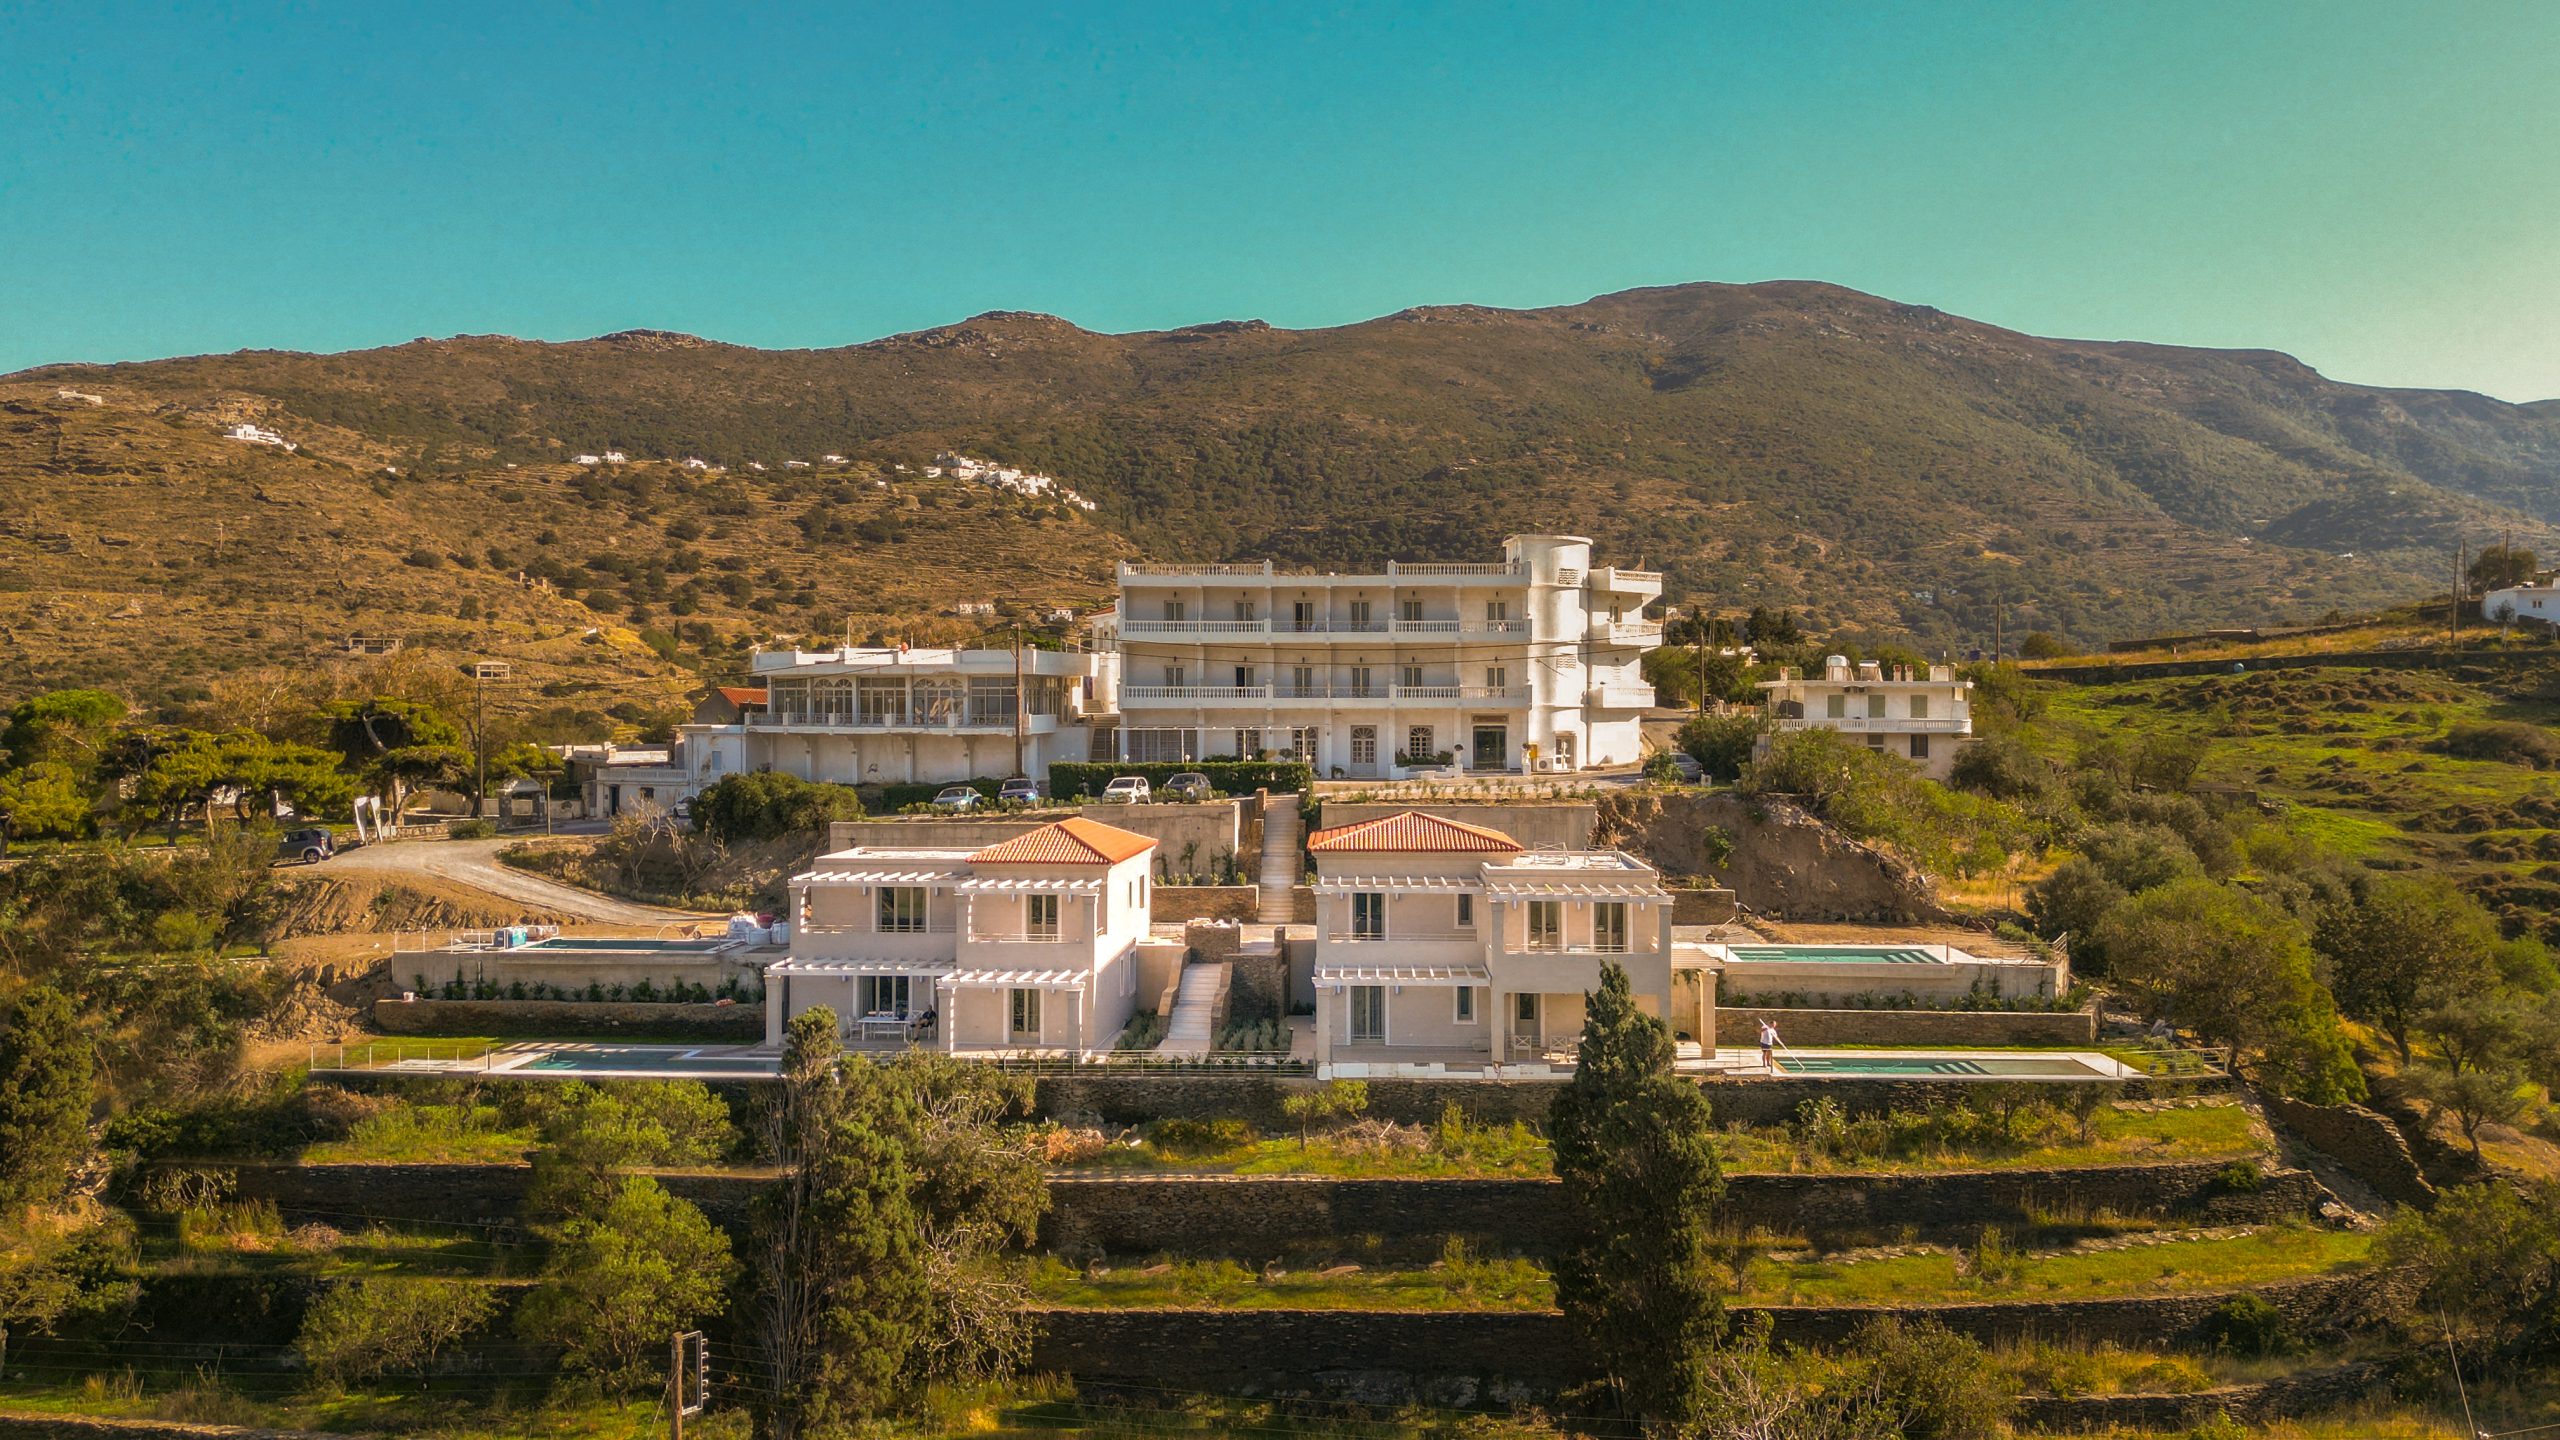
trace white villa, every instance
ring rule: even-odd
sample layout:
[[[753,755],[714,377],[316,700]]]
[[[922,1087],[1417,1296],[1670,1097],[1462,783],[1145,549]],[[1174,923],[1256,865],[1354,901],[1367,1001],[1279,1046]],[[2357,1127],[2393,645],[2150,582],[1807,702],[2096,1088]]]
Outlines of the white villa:
[[[2482,616],[2490,622],[2500,624],[2528,621],[2560,627],[2560,587],[2538,580],[2486,590],[2480,600]]]
[[[789,957],[764,969],[768,1042],[781,1042],[788,1019],[816,1005],[833,1008],[848,1040],[892,1045],[929,1044],[951,1053],[1106,1050],[1138,1006],[1138,947],[1150,928],[1152,839],[1073,817],[976,851],[861,846],[820,856],[813,870],[792,878]]]
[[[754,656],[753,671],[765,688],[766,704],[729,723],[684,725],[663,751],[617,752],[591,783],[590,814],[613,815],[641,800],[663,810],[734,773],[770,769],[809,780],[842,783],[943,783],[1020,774],[1043,780],[1052,760],[1085,758],[1082,716],[1108,701],[1097,695],[1098,656],[1081,652],[847,647],[829,651],[765,651]]]
[[[1346,572],[1291,572],[1263,564],[1121,564],[1118,607],[1093,618],[1097,648],[1117,657],[1118,736],[1095,735],[1095,757],[1159,763],[1270,752],[1311,762],[1320,777],[1399,778],[1430,770],[1538,772],[1635,763],[1641,758],[1640,721],[1655,696],[1641,674],[1641,655],[1661,642],[1661,624],[1642,615],[1661,592],[1660,572],[1591,567],[1591,542],[1571,535],[1511,536],[1497,563],[1388,563]]]
[[[1306,845],[1316,862],[1316,1055],[1320,1066],[1368,1062],[1487,1064],[1533,1062],[1566,1054],[1582,1032],[1585,992],[1597,990],[1604,961],[1625,967],[1641,1007],[1707,1047],[1713,1047],[1713,988],[1701,970],[1675,989],[1671,899],[1653,868],[1618,850],[1530,851],[1502,832],[1413,811],[1315,832]]]
[[[1771,717],[1779,730],[1825,728],[1851,735],[1874,749],[1910,759],[1929,777],[1943,780],[1950,772],[1956,751],[1972,732],[1969,698],[1972,681],[1958,678],[1950,665],[1930,665],[1924,678],[1910,667],[1897,667],[1889,673],[1878,662],[1866,661],[1853,666],[1844,656],[1827,656],[1820,678],[1804,678],[1789,667],[1777,680],[1761,682]]]

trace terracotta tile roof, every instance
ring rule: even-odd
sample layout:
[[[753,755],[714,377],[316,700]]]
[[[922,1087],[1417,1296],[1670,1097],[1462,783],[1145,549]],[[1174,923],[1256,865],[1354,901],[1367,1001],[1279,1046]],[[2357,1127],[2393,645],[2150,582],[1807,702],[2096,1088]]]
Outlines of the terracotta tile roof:
[[[718,686],[716,691],[734,706],[763,706],[769,703],[768,689],[761,687]]]
[[[1311,852],[1519,852],[1525,847],[1502,832],[1416,811],[1407,811],[1375,819],[1316,831],[1308,838],[1307,847]]]
[[[1071,817],[983,849],[970,856],[972,865],[1015,864],[1113,865],[1140,855],[1155,847],[1156,840],[1082,817]]]

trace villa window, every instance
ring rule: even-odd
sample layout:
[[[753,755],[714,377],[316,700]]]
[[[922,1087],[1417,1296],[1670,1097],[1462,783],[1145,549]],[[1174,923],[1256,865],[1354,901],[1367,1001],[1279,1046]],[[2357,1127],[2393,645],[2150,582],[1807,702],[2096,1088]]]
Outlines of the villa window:
[[[1179,622],[1186,619],[1187,610],[1185,601],[1180,599],[1167,599],[1164,603],[1164,620],[1172,622]]]
[[[1419,688],[1425,684],[1423,667],[1418,664],[1406,664],[1401,666],[1399,683],[1406,688]]]
[[[910,1014],[910,977],[902,976],[863,976],[858,978],[858,1007],[861,1015],[891,1015],[904,1016]]]
[[[1887,696],[1881,693],[1872,693],[1867,698],[1867,713],[1870,718],[1885,718],[1887,714]]]
[[[1474,911],[1475,896],[1462,893],[1456,897],[1456,929],[1463,931],[1473,930],[1475,924]]]
[[[1556,951],[1562,948],[1563,941],[1562,902],[1554,900],[1531,900],[1526,907],[1527,949],[1531,951]]]
[[[1036,989],[1011,989],[1009,993],[1008,1035],[1013,1039],[1038,1040],[1042,1028],[1042,992]]]
[[[1435,731],[1432,726],[1414,726],[1409,728],[1406,753],[1417,764],[1428,763],[1429,757],[1436,754]]]
[[[1025,932],[1028,937],[1037,940],[1056,940],[1060,934],[1060,896],[1052,894],[1026,896]]]
[[[1365,697],[1371,694],[1371,670],[1367,665],[1353,666],[1350,671],[1350,687],[1349,694],[1356,697]]]
[[[1370,766],[1377,762],[1377,727],[1361,726],[1352,728],[1350,735],[1351,763],[1360,766]]]
[[[1534,1030],[1538,1023],[1539,1013],[1539,996],[1533,992],[1517,992],[1515,996],[1514,1014],[1516,1022]]]
[[[1312,601],[1300,600],[1292,604],[1292,621],[1293,629],[1299,632],[1308,632],[1319,629],[1315,605]]]
[[[1385,1037],[1385,987],[1376,985],[1348,986],[1349,1024],[1349,1041],[1382,1041]]]
[[[1839,694],[1833,694],[1826,697],[1826,717],[1835,719],[1846,718],[1846,696]]]
[[[1358,940],[1383,940],[1386,935],[1386,895],[1381,892],[1358,892],[1352,895],[1353,921],[1351,938]]]
[[[1476,986],[1462,985],[1454,988],[1453,1022],[1459,1024],[1474,1024],[1477,1018],[1476,997]]]
[[[1915,734],[1909,737],[1909,751],[1911,759],[1924,761],[1929,758],[1929,744],[1927,735]]]
[[[1424,620],[1424,605],[1419,597],[1410,597],[1399,601],[1399,620],[1410,623],[1418,623]]]
[[[1349,603],[1350,623],[1354,630],[1363,630],[1369,628],[1371,621],[1371,602],[1365,599],[1355,599]]]
[[[922,887],[892,887],[881,887],[878,893],[878,930],[891,933],[913,933],[926,931],[927,925],[927,891]]]
[[[1625,903],[1603,902],[1593,906],[1593,949],[1603,953],[1624,953],[1628,948],[1628,907]]]
[[[1925,719],[1929,717],[1929,706],[1928,697],[1924,694],[1912,694],[1909,703],[1909,712],[1912,719]]]

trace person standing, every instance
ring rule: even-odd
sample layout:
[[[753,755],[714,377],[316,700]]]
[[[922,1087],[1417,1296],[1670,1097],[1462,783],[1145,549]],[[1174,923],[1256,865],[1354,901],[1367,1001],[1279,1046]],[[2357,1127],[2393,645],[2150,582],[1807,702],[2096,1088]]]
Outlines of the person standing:
[[[1765,1017],[1760,1021],[1758,1037],[1763,1069],[1765,1073],[1775,1074],[1774,1053],[1780,1042],[1779,1032],[1771,1020]]]

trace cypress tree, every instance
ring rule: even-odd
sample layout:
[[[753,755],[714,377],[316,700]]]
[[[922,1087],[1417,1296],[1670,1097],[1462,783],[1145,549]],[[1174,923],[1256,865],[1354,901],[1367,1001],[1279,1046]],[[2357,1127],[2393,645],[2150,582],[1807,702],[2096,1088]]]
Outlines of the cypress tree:
[[[1624,968],[1607,963],[1599,990],[1586,996],[1586,1021],[1576,1074],[1557,1096],[1549,1112],[1553,1151],[1572,1229],[1555,1274],[1559,1300],[1621,1408],[1651,1431],[1684,1428],[1694,1422],[1706,1397],[1706,1358],[1722,1332],[1725,1273],[1717,1258],[1714,1226],[1723,1183],[1706,1100],[1698,1086],[1674,1075],[1675,1041],[1663,1022],[1638,1010]]]
[[[5,1030],[0,1030],[0,1204],[42,1203],[58,1197],[67,1185],[71,1169],[89,1148],[88,1121],[94,1100],[94,1053],[68,997],[50,986],[36,986],[19,995]]]

